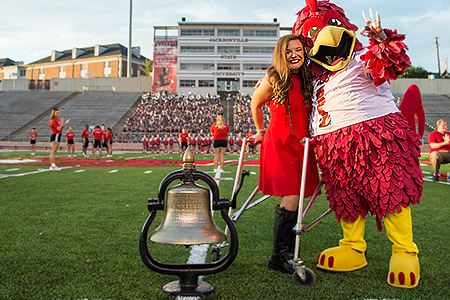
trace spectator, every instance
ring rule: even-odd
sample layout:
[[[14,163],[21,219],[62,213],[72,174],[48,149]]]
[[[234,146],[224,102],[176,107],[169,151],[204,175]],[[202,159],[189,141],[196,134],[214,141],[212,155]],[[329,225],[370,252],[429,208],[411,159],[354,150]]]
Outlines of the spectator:
[[[65,136],[66,138],[67,150],[69,158],[70,157],[76,157],[74,153],[75,151],[75,145],[74,140],[75,134],[73,131],[72,127],[69,127],[68,131]]]
[[[439,173],[440,165],[450,163],[450,132],[447,131],[447,122],[441,119],[436,122],[437,129],[429,134],[428,140],[430,148],[430,152],[429,157],[431,161],[433,170],[433,181],[439,181]]]
[[[38,136],[35,128],[32,128],[32,130],[29,136],[30,140],[31,150],[31,155],[34,156],[36,151],[36,141]]]

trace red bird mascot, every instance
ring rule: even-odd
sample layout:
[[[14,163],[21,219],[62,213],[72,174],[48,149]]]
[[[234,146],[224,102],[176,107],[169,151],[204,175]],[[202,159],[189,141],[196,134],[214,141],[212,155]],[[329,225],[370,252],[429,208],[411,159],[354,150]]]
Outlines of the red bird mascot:
[[[410,64],[403,35],[397,34],[396,30],[381,29],[378,13],[374,16],[370,10],[371,19],[364,13],[367,25],[360,34],[370,37],[370,46],[364,49],[354,33],[357,29],[345,15],[343,9],[328,1],[306,0],[307,6],[300,11],[292,32],[303,37],[314,80],[313,112],[311,117],[312,134],[316,140],[316,151],[331,208],[344,231],[338,247],[326,249],[318,255],[317,267],[324,270],[342,272],[358,270],[366,266],[365,218],[369,212],[376,217],[379,230],[383,219],[388,238],[393,244],[387,281],[392,287],[413,288],[417,286],[420,278],[420,271],[417,246],[413,241],[413,236],[410,206],[419,202],[422,194],[423,176],[418,160],[420,143],[419,138],[397,107],[389,85],[389,80],[397,78]]]

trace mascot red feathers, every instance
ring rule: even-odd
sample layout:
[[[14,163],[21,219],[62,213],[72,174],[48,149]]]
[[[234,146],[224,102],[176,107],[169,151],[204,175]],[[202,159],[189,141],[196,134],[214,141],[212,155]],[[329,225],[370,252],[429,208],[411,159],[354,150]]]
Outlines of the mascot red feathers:
[[[383,220],[387,236],[393,244],[387,282],[394,287],[411,288],[418,286],[420,271],[417,246],[413,241],[411,214],[410,206],[419,202],[422,194],[423,176],[418,162],[420,140],[395,104],[395,99],[390,91],[389,80],[394,80],[410,65],[403,36],[392,30],[382,29],[378,14],[370,13],[370,18],[364,14],[367,24],[360,34],[370,37],[370,46],[364,49],[356,37],[357,27],[346,17],[343,9],[328,1],[306,0],[307,6],[300,11],[292,32],[303,37],[314,79],[314,93],[311,119],[313,135],[317,142],[316,151],[331,208],[343,228],[343,236],[338,247],[326,249],[318,255],[317,267],[324,270],[343,272],[358,270],[366,266],[365,218],[369,213],[376,216],[379,229]]]

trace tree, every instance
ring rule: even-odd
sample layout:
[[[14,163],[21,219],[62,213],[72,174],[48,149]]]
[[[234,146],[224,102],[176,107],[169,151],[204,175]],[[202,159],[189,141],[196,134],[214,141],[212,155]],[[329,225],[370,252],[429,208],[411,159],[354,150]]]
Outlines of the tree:
[[[418,66],[419,67],[410,66],[409,68],[405,70],[403,74],[398,77],[401,78],[428,78],[429,73],[430,74],[432,74],[423,68],[424,67]]]
[[[153,61],[149,59],[145,59],[145,67],[141,66],[140,68],[143,73],[147,76],[149,76],[153,69],[152,66]]]

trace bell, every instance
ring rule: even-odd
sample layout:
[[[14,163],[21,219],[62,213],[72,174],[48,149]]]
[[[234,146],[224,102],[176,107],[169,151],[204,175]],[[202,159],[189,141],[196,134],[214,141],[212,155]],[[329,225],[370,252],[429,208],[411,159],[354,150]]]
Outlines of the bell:
[[[167,190],[167,198],[165,202],[165,215],[161,224],[150,236],[149,240],[156,243],[169,244],[185,245],[208,244],[224,242],[227,238],[224,232],[217,227],[212,216],[210,197],[210,190],[204,187],[198,185],[194,182],[188,181],[171,188]],[[187,149],[188,155],[185,154],[184,163],[185,161],[184,169],[190,168],[190,148]]]

